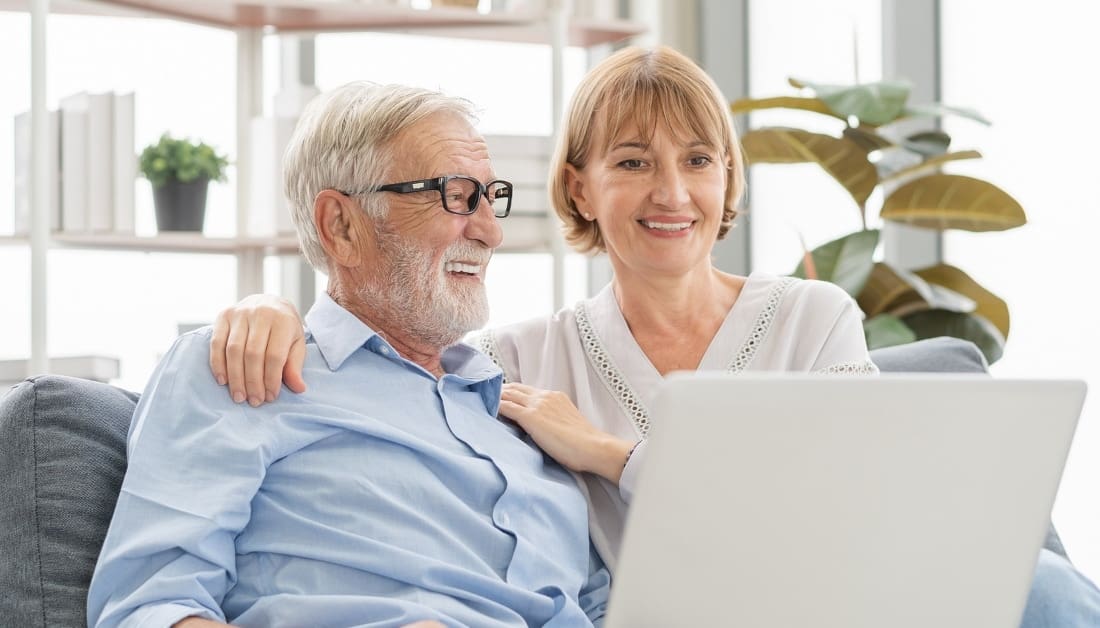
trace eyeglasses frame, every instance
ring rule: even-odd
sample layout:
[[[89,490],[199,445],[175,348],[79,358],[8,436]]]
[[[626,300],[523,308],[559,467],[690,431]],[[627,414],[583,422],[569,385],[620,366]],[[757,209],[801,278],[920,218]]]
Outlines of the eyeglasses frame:
[[[495,179],[483,184],[476,178],[466,175],[445,175],[439,177],[372,186],[358,192],[337,191],[346,196],[359,196],[363,194],[378,192],[390,192],[405,194],[437,190],[439,194],[444,210],[454,215],[472,215],[479,209],[482,196],[486,198],[492,207],[492,199],[488,198],[489,187],[496,183],[503,184],[508,191],[507,203],[502,214],[493,211],[494,217],[503,218],[509,216],[513,197],[514,185],[510,182],[500,179]],[[448,182],[455,179],[462,179],[471,181],[477,186],[478,194],[468,198],[465,211],[454,210],[449,206],[444,193]],[[471,199],[476,199],[471,208]]]

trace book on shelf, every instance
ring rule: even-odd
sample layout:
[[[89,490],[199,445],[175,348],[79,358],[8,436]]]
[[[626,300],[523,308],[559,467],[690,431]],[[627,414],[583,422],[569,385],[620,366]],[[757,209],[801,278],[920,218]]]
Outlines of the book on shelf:
[[[85,232],[88,227],[87,190],[88,118],[86,94],[76,94],[62,99],[60,109],[61,163],[61,229],[71,232]]]
[[[114,131],[114,93],[87,93],[88,102],[87,146],[87,188],[88,230],[97,233],[109,232],[113,228],[114,206],[114,158],[113,153]]]
[[[28,235],[31,230],[32,207],[31,202],[31,152],[32,142],[31,115],[29,111],[14,116],[13,192],[14,227],[13,234],[19,236]],[[61,222],[60,198],[61,194],[60,173],[60,116],[57,110],[47,111],[47,138],[46,142],[47,164],[47,213],[49,217],[49,231],[56,231],[60,228]]]
[[[283,189],[282,158],[295,126],[297,119],[290,117],[260,117],[252,118],[250,129],[251,145],[249,180],[248,236],[265,237],[283,234],[294,234],[295,229]]]
[[[114,94],[113,110],[112,141],[113,171],[113,231],[122,234],[133,234],[135,230],[135,192],[138,163],[135,146],[135,100],[133,92]]]

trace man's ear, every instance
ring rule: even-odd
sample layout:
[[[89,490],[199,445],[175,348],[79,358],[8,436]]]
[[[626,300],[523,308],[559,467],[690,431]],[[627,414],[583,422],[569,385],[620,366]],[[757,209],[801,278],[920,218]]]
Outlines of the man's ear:
[[[359,267],[364,257],[364,246],[367,246],[367,239],[372,239],[374,234],[365,223],[366,216],[354,199],[334,190],[327,189],[321,191],[314,200],[314,220],[320,241],[331,263],[342,267]]]
[[[586,196],[586,187],[581,173],[571,164],[565,163],[565,184],[568,195],[581,217],[587,220],[591,220],[589,217],[592,213],[590,209],[590,204]]]

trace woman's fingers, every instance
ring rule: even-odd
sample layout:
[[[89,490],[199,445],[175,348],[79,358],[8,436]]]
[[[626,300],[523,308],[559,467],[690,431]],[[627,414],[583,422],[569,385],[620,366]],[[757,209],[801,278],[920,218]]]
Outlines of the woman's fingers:
[[[290,350],[289,357],[282,370],[283,382],[287,385],[289,389],[296,393],[302,393],[306,391],[306,385],[302,375],[302,369],[304,364],[306,353],[306,346],[304,336],[299,335],[292,344]]]
[[[228,382],[228,377],[226,363],[226,348],[229,332],[229,326],[226,311],[222,310],[217,316],[213,325],[213,331],[210,342],[210,353],[209,358],[211,371],[219,385],[225,386]]]
[[[304,360],[304,342],[300,329],[275,326],[270,332],[264,355],[262,359],[263,381],[266,401],[272,401],[277,398],[288,371],[296,386],[287,385],[295,392],[304,392],[305,387],[301,377],[301,365]],[[297,357],[297,363],[292,363],[292,357]]]
[[[236,311],[227,315],[229,330],[226,338],[225,349],[226,373],[231,396],[236,403],[240,403],[246,400],[247,396],[245,377],[244,353],[248,338],[248,319]]]
[[[254,407],[258,406],[267,399],[267,390],[265,386],[265,376],[266,360],[271,332],[270,325],[261,320],[259,321],[253,320],[248,323],[248,335],[243,353],[244,367],[244,379],[248,403]],[[281,368],[277,371],[281,376]]]

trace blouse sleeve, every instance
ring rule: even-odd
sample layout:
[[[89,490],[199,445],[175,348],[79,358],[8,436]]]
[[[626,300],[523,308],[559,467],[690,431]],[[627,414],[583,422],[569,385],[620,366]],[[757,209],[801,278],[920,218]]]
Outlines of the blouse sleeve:
[[[642,439],[634,448],[623,470],[619,483],[619,492],[621,497],[626,504],[630,504],[632,501],[633,493],[636,486],[639,470],[644,463],[646,453],[647,439]]]
[[[845,293],[839,296],[841,303],[833,325],[828,331],[817,357],[810,371],[815,373],[832,374],[872,375],[878,373],[877,367],[871,362],[863,329],[861,312],[853,299]]]

